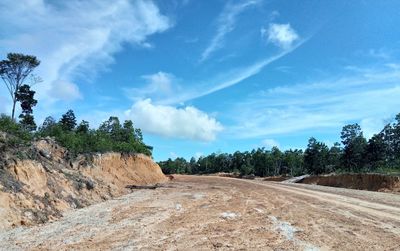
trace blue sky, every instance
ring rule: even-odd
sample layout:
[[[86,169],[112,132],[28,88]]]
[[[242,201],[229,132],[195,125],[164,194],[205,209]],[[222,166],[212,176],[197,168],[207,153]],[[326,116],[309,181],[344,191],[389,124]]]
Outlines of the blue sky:
[[[259,147],[305,148],[309,137],[313,136],[331,145],[338,140],[342,126],[348,123],[360,123],[367,138],[377,132],[400,111],[400,29],[400,1],[311,1],[268,1],[264,0],[210,1],[181,0],[161,1],[121,0],[111,1],[101,0],[71,1],[41,0],[2,0],[0,4],[0,54],[3,59],[9,51],[36,55],[42,62],[36,72],[44,81],[34,86],[39,103],[34,112],[39,124],[48,114],[58,118],[69,109],[73,109],[79,120],[84,119],[96,126],[113,114],[123,119],[130,119],[143,130],[146,143],[154,146],[154,158],[158,160],[180,156],[187,158],[215,152],[231,152]],[[11,104],[4,85],[0,85],[0,112],[9,113]]]

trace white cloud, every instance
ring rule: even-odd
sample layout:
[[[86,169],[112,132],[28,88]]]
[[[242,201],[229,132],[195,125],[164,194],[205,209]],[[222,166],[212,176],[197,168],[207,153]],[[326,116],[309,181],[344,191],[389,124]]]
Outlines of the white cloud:
[[[303,131],[333,129],[340,131],[344,124],[358,122],[365,128],[367,138],[382,129],[384,119],[392,117],[399,112],[400,102],[400,70],[388,67],[380,69],[365,69],[344,77],[289,86],[285,86],[269,89],[265,91],[257,97],[253,97],[237,104],[230,113],[241,115],[236,118],[236,125],[227,129],[228,133],[240,138],[246,138],[287,134]]]
[[[239,15],[243,12],[248,8],[257,4],[261,1],[258,0],[246,0],[234,5],[230,3],[225,6],[223,10],[218,19],[218,24],[217,31],[215,35],[212,39],[210,43],[205,50],[201,53],[200,63],[206,60],[210,57],[212,53],[219,49],[223,46],[225,36],[234,30],[237,17]]]
[[[65,81],[58,81],[57,86],[53,85],[51,91],[50,89],[50,94],[55,98],[61,100],[67,101],[71,101],[77,99],[82,99],[82,94],[81,94],[77,85],[73,83]]]
[[[135,101],[150,98],[157,101],[158,100],[172,96],[179,92],[180,87],[177,83],[178,81],[173,74],[168,73],[160,71],[153,74],[141,76],[146,81],[145,85],[137,88],[126,88],[125,92],[128,97]]]
[[[284,49],[286,49],[290,48],[295,41],[299,39],[299,35],[297,33],[290,25],[291,24],[283,24],[271,23],[268,28],[268,29],[263,28],[261,29],[261,33],[262,37],[266,37],[267,41],[272,43]]]
[[[80,98],[78,86],[69,85],[69,92],[62,95],[53,95],[56,89],[66,87],[60,86],[64,82],[73,83],[79,77],[88,78],[100,70],[104,70],[113,60],[113,55],[122,48],[122,43],[128,43],[146,47],[150,43],[146,42],[147,37],[155,33],[162,32],[172,26],[169,19],[161,14],[155,4],[150,1],[142,1],[116,0],[111,3],[106,0],[89,0],[85,1],[73,0],[66,1],[22,0],[18,1],[10,0],[3,0],[0,4],[0,31],[2,35],[0,39],[0,54],[4,55],[9,52],[18,52],[36,55],[42,62],[36,73],[45,81],[36,87],[40,100],[39,105],[48,106],[49,102],[53,102],[60,98],[69,100]]]
[[[200,83],[193,84],[195,87],[191,89],[188,88],[179,92],[174,92],[174,95],[163,98],[159,103],[166,104],[175,104],[198,98],[205,96],[224,89],[235,85],[240,83],[246,79],[257,74],[262,70],[268,65],[285,56],[293,51],[299,47],[308,40],[308,38],[300,41],[294,45],[273,56],[269,57],[245,67],[233,69],[231,71],[227,72],[220,76],[217,76],[212,79],[209,79]]]
[[[279,148],[280,146],[278,142],[276,140],[272,139],[264,139],[262,142],[262,146],[269,148],[277,147]]]
[[[211,141],[215,140],[216,136],[223,128],[221,124],[214,118],[192,106],[188,106],[183,108],[176,108],[172,106],[160,105],[153,105],[150,99],[135,102],[130,110],[126,111],[126,117],[133,120],[135,124],[145,132],[151,133],[167,137],[180,138],[204,141]]]
[[[365,118],[360,121],[360,125],[363,131],[364,136],[368,139],[370,139],[373,135],[378,133],[382,130],[385,125],[385,122],[386,118],[377,118],[367,117],[369,118]]]

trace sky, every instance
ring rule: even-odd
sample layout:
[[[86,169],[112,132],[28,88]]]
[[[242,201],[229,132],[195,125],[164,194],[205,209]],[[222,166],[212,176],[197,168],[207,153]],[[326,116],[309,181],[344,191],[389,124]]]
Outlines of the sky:
[[[373,0],[336,1],[246,0],[161,0],[157,1],[131,0],[71,0],[67,1],[47,0],[1,0],[0,5],[0,58],[4,59],[9,51],[37,56],[41,63],[35,72],[43,81],[33,86],[38,102],[33,114],[40,125],[46,116],[52,116],[58,120],[69,108],[74,111],[79,121],[87,119],[94,128],[111,116],[117,116],[122,120],[131,119],[143,132],[145,142],[154,147],[153,155],[156,161],[179,157],[190,158],[217,152],[244,151],[259,147],[269,148],[276,146],[283,150],[306,147],[308,139],[313,136],[329,145],[340,140],[340,131],[345,124],[359,123],[367,139],[376,133],[400,111],[400,2],[396,0],[377,1]],[[0,113],[10,114],[11,102],[4,84],[0,84]]]

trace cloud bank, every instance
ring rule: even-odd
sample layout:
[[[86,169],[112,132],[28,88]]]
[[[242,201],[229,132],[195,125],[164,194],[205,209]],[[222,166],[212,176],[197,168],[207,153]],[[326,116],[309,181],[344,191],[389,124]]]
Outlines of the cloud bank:
[[[136,102],[129,110],[125,112],[126,117],[134,121],[139,128],[146,132],[167,137],[197,140],[202,141],[215,141],[217,133],[223,130],[222,125],[214,118],[192,106],[187,106],[183,108],[176,108],[172,106],[162,105],[156,105],[152,103],[150,99],[147,99]]]

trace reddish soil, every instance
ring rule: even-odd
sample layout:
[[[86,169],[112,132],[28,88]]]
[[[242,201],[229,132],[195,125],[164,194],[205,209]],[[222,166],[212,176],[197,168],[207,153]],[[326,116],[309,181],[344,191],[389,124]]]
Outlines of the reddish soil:
[[[227,250],[400,250],[400,196],[394,194],[301,184],[286,184],[257,180],[247,180],[206,176],[175,176],[174,180],[155,190],[139,190],[127,195],[85,208],[68,212],[61,220],[34,227],[21,227],[11,230],[0,232],[1,250],[111,250],[208,250],[212,249]]]

